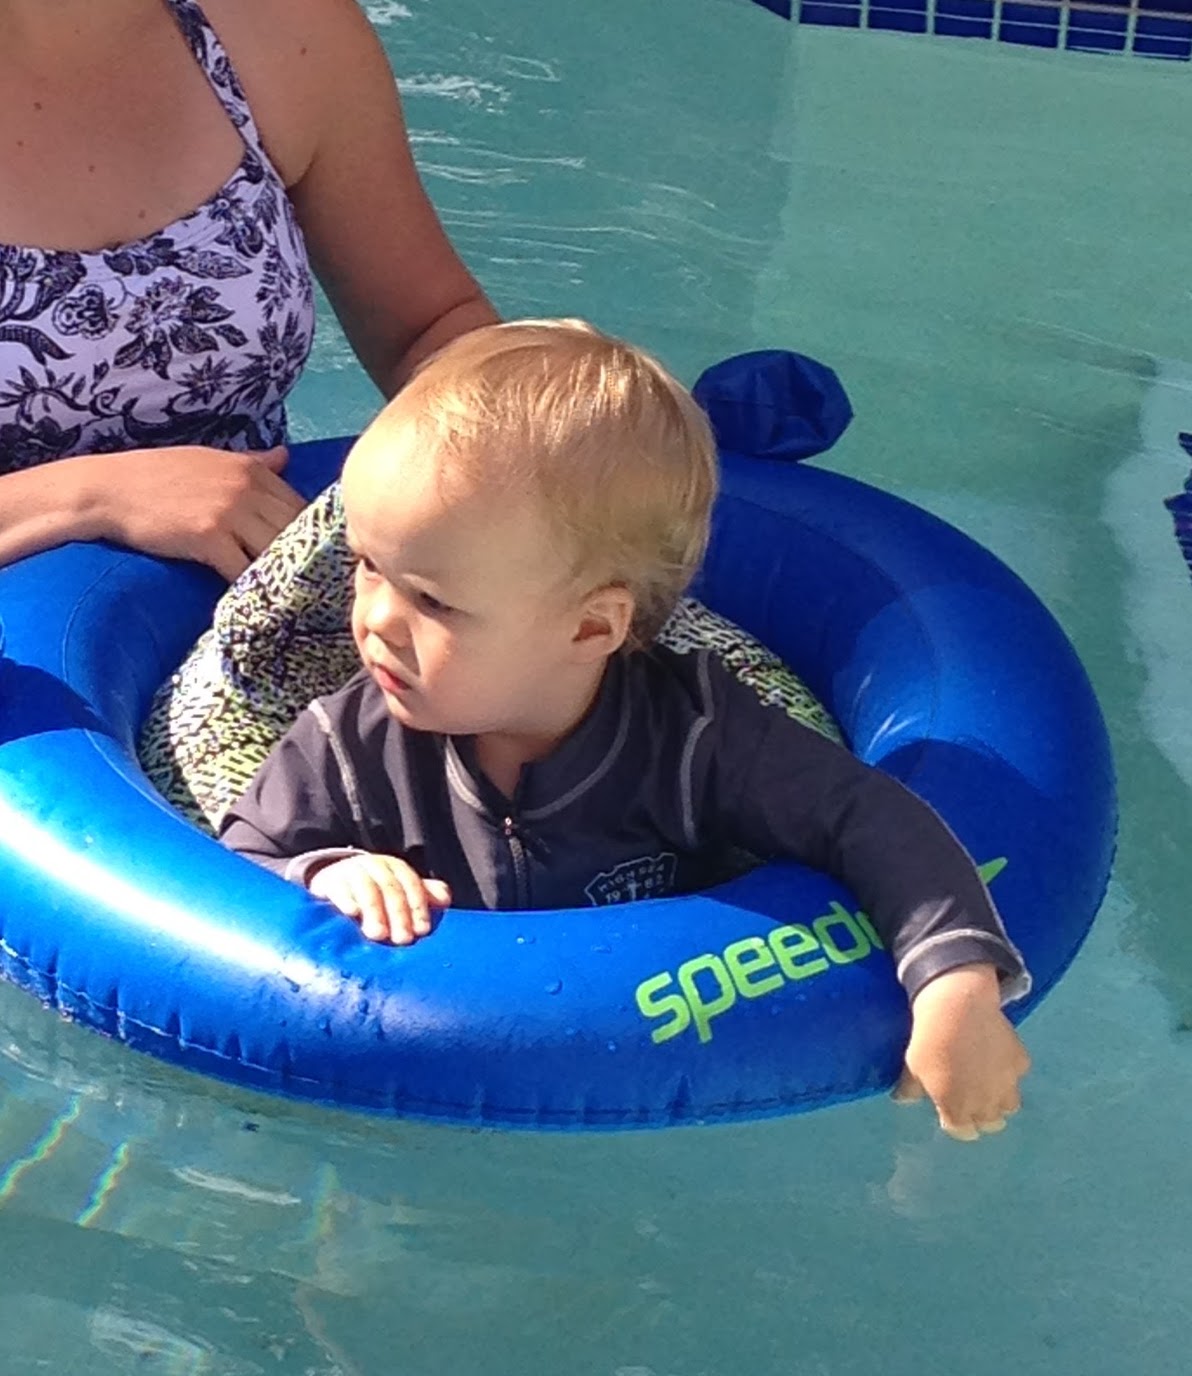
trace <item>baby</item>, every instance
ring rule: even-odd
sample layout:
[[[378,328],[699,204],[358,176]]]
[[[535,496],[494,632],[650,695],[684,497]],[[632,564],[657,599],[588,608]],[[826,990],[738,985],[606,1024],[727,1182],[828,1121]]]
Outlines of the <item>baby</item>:
[[[789,857],[837,876],[856,894],[883,939],[912,1004],[912,1034],[896,1098],[933,1097],[944,1129],[965,1139],[1003,1127],[1030,1061],[1000,1006],[1030,983],[971,860],[933,811],[896,781],[763,701],[707,650],[676,651],[653,642],[701,562],[716,485],[716,451],[706,418],[689,394],[651,357],[574,320],[489,326],[457,339],[425,363],[352,448],[341,482],[349,540],[357,559],[352,625],[363,668],[342,690],[313,702],[275,749],[223,823],[222,841],[359,919],[365,937],[407,944],[431,932],[432,911],[452,904],[491,909],[581,906],[615,900],[599,877],[632,861],[636,898],[688,892],[710,883],[730,850]]]

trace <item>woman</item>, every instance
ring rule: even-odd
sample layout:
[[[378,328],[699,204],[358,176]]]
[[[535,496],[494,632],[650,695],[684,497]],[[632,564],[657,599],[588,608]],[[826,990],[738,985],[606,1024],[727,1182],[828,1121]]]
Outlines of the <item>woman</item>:
[[[303,502],[278,474],[285,463],[284,401],[309,353],[314,321],[310,266],[316,271],[358,356],[386,397],[399,387],[417,360],[456,334],[494,320],[495,313],[449,244],[417,177],[388,60],[354,0],[147,0],[0,0],[0,414],[0,564],[72,539],[106,538],[153,554],[199,560],[232,580],[299,510]]]

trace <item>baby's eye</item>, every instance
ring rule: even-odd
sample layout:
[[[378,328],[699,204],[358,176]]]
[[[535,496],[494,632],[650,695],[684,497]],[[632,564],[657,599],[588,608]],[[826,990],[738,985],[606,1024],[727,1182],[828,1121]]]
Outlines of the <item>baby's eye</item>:
[[[376,565],[367,555],[361,554],[356,554],[356,561],[357,567],[367,575],[372,576],[376,575],[378,571]]]
[[[451,612],[453,608],[428,592],[419,590],[416,594],[417,603],[420,609],[430,615],[443,615]]]

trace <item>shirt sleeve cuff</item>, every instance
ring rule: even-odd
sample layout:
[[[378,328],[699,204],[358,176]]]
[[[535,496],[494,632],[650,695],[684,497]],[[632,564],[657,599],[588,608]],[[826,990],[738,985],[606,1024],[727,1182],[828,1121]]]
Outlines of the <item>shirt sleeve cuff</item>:
[[[1032,988],[1032,980],[1018,951],[992,934],[978,929],[943,933],[918,944],[905,954],[897,968],[897,976],[912,1001],[926,984],[936,977],[960,966],[981,963],[994,965],[998,971],[1002,1005],[1023,998]]]
[[[287,862],[282,876],[287,880],[307,888],[315,872],[329,864],[352,855],[366,853],[358,847],[326,847],[293,856]]]

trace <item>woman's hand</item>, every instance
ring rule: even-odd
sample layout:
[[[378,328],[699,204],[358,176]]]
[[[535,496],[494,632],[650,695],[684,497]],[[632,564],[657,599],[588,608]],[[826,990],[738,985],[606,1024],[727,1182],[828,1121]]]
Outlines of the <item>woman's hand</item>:
[[[73,540],[107,539],[153,555],[193,560],[209,565],[230,581],[238,575],[304,507],[304,501],[279,475],[288,458],[282,447],[252,455],[190,446],[66,458],[0,476],[0,566]]]
[[[343,913],[359,921],[363,935],[371,940],[388,941],[396,945],[408,945],[431,931],[431,909],[449,906],[451,899],[450,890],[444,880],[423,879],[406,861],[394,856],[360,852],[331,863],[316,871],[307,883],[310,892],[329,901]]]
[[[289,456],[283,447],[248,455],[194,446],[155,450],[140,450],[112,456],[96,456],[74,461],[92,468],[85,474],[97,505],[96,532],[103,537],[153,555],[193,560],[210,566],[231,582],[305,506],[304,500],[279,475]]]

